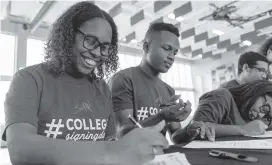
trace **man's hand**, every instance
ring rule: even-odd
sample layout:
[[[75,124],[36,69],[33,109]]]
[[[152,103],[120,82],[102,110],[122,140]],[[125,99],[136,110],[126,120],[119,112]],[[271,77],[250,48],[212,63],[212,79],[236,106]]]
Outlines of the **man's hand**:
[[[199,135],[200,135],[201,140],[202,139],[208,139],[210,141],[215,141],[215,130],[213,126],[212,125],[212,124],[201,122],[203,121],[194,121],[190,123],[189,123],[187,127],[187,134],[193,139]]]
[[[269,127],[261,121],[259,120],[255,120],[253,121],[252,121],[244,125],[239,126],[240,130],[243,135],[252,136],[257,135],[261,135],[265,133],[267,128]]]
[[[129,164],[134,165],[138,165],[143,164],[153,159],[154,159],[155,155],[158,150],[161,150],[168,147],[168,142],[166,139],[160,132],[164,127],[165,125],[165,121],[161,122],[155,126],[148,128],[137,128],[131,131],[127,134],[121,139],[117,141],[113,142],[115,143],[113,149],[112,147],[113,152],[117,154],[121,165],[127,165]]]
[[[169,101],[171,103],[175,103],[176,100],[179,100],[179,102],[173,105],[168,107],[162,108],[161,112],[160,112],[164,120],[166,120],[168,122],[178,122],[183,121],[190,115],[191,111],[191,104],[188,100],[185,104],[182,99],[179,99],[179,96],[178,98],[176,94],[175,96],[171,97]]]

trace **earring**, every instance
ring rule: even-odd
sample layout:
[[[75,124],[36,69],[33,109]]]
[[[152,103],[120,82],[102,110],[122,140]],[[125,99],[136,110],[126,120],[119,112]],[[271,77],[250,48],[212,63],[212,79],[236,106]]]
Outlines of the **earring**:
[[[253,119],[254,121],[255,117],[251,111],[249,111],[249,117],[252,121]]]

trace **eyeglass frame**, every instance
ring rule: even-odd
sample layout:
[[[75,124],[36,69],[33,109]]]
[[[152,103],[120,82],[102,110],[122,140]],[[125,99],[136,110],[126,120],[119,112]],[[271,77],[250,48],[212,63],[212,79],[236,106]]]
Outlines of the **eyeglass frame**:
[[[116,50],[116,46],[113,45],[109,43],[109,45],[107,42],[108,45],[112,47],[112,51],[108,53],[110,54],[108,55],[104,55],[102,52],[101,46],[102,47],[104,44],[105,46],[105,43],[101,43],[97,38],[97,37],[92,35],[86,34],[80,30],[78,29],[75,30],[84,36],[83,43],[82,43],[84,48],[90,51],[92,51],[96,49],[98,47],[100,47],[100,51],[101,55],[105,57],[108,57]],[[85,43],[86,39],[87,38],[89,38],[87,37],[92,38],[96,40],[98,44],[92,49],[87,48],[84,43]]]
[[[253,109],[250,110],[253,111],[257,113],[257,116],[261,116],[258,114],[264,114],[265,116],[269,114],[271,111],[271,106],[268,102],[265,96],[264,95],[265,103],[263,104],[259,107],[259,111],[257,111]],[[270,107],[269,108],[269,110],[270,111],[264,112],[262,108],[266,106]],[[254,116],[255,120],[257,117]]]
[[[256,69],[260,72],[266,75],[268,75],[269,71],[270,70],[264,70],[266,69],[255,67],[257,66],[253,66],[250,68],[255,68]]]

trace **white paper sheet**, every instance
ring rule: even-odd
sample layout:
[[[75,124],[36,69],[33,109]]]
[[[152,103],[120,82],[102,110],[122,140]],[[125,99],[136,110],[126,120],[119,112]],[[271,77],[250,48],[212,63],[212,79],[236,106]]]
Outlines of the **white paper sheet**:
[[[220,141],[216,142],[202,141],[193,141],[185,146],[183,147],[186,148],[226,148],[245,149],[272,149],[272,139],[263,139],[259,140],[250,140],[232,141]]]
[[[156,155],[154,159],[153,160],[149,162],[144,164],[145,165],[191,165],[188,161],[185,155],[186,154],[180,153],[176,152],[178,153],[173,153],[160,155]]]
[[[263,138],[270,138],[271,137],[272,139],[272,131],[267,131],[265,134],[256,136],[248,136],[250,137]]]

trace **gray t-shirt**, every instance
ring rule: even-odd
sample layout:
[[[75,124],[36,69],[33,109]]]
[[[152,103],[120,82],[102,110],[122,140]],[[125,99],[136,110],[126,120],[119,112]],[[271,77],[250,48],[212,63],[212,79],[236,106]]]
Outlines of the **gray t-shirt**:
[[[228,90],[223,88],[219,88],[219,89],[206,93],[200,97],[199,102],[197,109],[193,118],[193,120],[206,122],[210,122],[218,124],[233,125],[239,125],[246,124],[246,121],[242,118],[235,102],[231,94]]]
[[[108,133],[114,136],[115,132],[115,128],[113,116],[110,90],[104,80],[89,81],[88,79],[82,78],[76,78],[66,73],[63,74],[57,77],[50,74],[45,64],[38,64],[18,71],[14,76],[5,100],[6,128],[12,124],[17,123],[28,123],[36,127],[38,134],[51,138],[71,140],[89,140],[93,141],[104,140],[107,126]],[[2,137],[5,141],[6,137],[5,133],[4,133]]]
[[[238,86],[240,84],[236,81],[238,80],[235,80],[235,79],[224,83],[219,86],[222,88],[230,88]]]
[[[156,114],[160,111],[159,104],[162,103],[168,103],[171,96],[173,96],[175,92],[174,89],[157,77],[151,77],[149,76],[137,66],[138,67],[133,67],[120,71],[113,76],[109,82],[109,85],[112,91],[112,95],[113,107],[114,111],[117,111],[127,109],[134,109],[134,117],[138,120],[144,120],[151,116]]]

